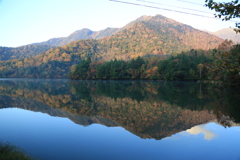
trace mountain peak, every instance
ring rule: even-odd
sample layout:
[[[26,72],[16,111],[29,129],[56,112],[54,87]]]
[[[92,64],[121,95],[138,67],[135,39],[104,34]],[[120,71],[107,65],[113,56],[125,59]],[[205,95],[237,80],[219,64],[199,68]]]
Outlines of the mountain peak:
[[[45,44],[53,46],[63,46],[73,41],[84,39],[100,39],[104,37],[112,35],[114,33],[119,29],[117,28],[107,28],[100,31],[93,31],[87,28],[83,28],[83,29],[78,30],[72,33],[67,37],[56,38],[52,38],[46,41],[38,43],[32,43],[35,44]]]
[[[79,40],[79,38],[89,35],[93,33],[93,31],[87,28],[82,28],[84,29],[78,30],[69,35],[68,37],[70,37],[77,36],[74,38],[72,39]]]
[[[215,32],[211,32],[211,34],[215,35],[221,38],[226,39],[232,40],[234,43],[240,43],[240,34],[236,34],[236,31],[235,33],[234,28],[226,28],[219,30]]]

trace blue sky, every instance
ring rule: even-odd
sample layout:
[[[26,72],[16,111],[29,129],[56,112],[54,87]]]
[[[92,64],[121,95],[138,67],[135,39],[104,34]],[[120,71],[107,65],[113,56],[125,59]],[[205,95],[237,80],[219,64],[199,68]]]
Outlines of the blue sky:
[[[166,17],[170,18],[198,29],[213,31],[216,31],[221,29],[235,26],[235,22],[223,22],[219,20],[178,13],[176,12],[168,11],[140,6],[131,5],[107,0],[0,0],[0,46],[15,47],[37,42],[45,41],[51,38],[58,37],[65,37],[77,30],[84,28],[88,28],[94,31],[102,30],[108,27],[114,27],[119,28],[124,26],[128,23],[144,15],[153,16],[157,14],[160,14]],[[162,4],[156,4],[148,3],[136,0],[120,0],[122,1],[141,4],[174,10],[181,10],[185,12],[197,14],[214,17],[213,14],[214,12],[203,6],[206,0],[194,0],[194,3],[202,4],[203,5],[198,5],[186,2],[191,2],[191,0],[169,0],[165,1],[159,0],[146,0],[148,1]],[[186,8],[208,12],[212,12],[212,14],[208,14],[200,12],[196,12],[191,10],[184,10],[181,8]]]

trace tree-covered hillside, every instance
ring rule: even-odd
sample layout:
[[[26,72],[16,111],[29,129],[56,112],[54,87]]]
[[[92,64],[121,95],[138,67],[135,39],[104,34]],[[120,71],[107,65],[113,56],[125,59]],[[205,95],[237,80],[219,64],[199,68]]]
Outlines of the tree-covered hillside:
[[[35,56],[44,52],[45,52],[51,48],[53,48],[49,45],[25,45],[27,46],[15,47],[16,48],[10,47],[0,47],[0,61],[4,61],[12,59],[16,59],[28,57]]]
[[[50,78],[67,78],[71,66],[79,63],[79,61],[91,57],[91,60],[95,62],[104,62],[116,59],[117,60],[122,60],[127,61],[139,57],[147,57],[167,55],[176,55],[184,51],[188,51],[192,49],[201,49],[205,50],[212,49],[218,46],[223,40],[215,36],[198,30],[191,27],[159,15],[153,17],[149,16],[145,16],[130,23],[124,27],[117,33],[109,37],[107,37],[97,40],[92,39],[75,41],[61,47],[52,48],[44,53],[34,57],[30,57],[4,62],[0,62],[1,77],[27,77]]]
[[[1,47],[0,45],[0,61],[5,61],[13,59],[17,59],[29,57],[33,57],[40,54],[45,52],[52,48],[59,46],[63,46],[71,42],[83,39],[100,39],[104,37],[110,36],[119,30],[116,28],[107,28],[103,30],[99,31],[92,31],[88,29],[85,28],[74,32],[70,35],[68,37],[54,38],[44,42],[36,43],[19,47]]]

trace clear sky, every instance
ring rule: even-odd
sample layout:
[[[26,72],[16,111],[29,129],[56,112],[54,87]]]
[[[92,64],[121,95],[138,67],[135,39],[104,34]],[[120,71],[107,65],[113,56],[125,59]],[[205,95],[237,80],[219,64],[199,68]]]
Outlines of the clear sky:
[[[51,38],[58,37],[65,37],[77,30],[84,28],[88,28],[94,31],[98,31],[110,27],[120,28],[124,26],[128,23],[144,15],[153,16],[160,14],[168,18],[170,18],[198,29],[213,31],[221,30],[222,28],[235,27],[235,22],[221,22],[223,21],[204,17],[200,17],[171,11],[127,4],[105,0],[0,0],[0,46],[15,47],[37,42],[45,41]],[[149,3],[137,0],[118,0],[121,1],[140,4],[162,8],[187,12],[192,14],[196,14],[213,17],[214,12],[203,6],[206,0],[169,0],[165,1],[161,0],[146,0],[146,1],[155,3]],[[207,12],[211,12],[211,14],[193,11],[194,10],[199,10]],[[192,10],[186,10],[182,8],[194,9]]]

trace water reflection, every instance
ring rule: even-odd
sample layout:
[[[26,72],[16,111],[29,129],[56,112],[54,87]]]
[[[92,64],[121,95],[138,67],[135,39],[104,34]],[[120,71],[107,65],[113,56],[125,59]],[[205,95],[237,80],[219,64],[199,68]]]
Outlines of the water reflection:
[[[186,130],[186,132],[187,132],[194,135],[203,134],[204,134],[204,139],[208,140],[212,140],[215,136],[216,138],[216,134],[212,132],[212,131],[205,127],[207,126],[204,125],[197,125],[199,126],[195,126],[190,129]]]
[[[207,84],[189,83],[175,83],[136,81],[79,81],[57,80],[32,80],[16,79],[10,80],[0,80],[0,108],[16,107],[33,111],[46,113],[52,116],[66,117],[78,124],[86,126],[95,123],[102,124],[106,126],[119,126],[123,127],[130,132],[142,138],[153,138],[159,140],[185,130],[190,133],[195,134],[203,133],[206,139],[213,139],[215,134],[208,130],[204,130],[204,126],[195,126],[206,123],[211,122],[217,119],[217,123],[227,127],[231,126],[240,122],[239,114],[240,112],[239,102],[240,98],[239,89],[227,88],[221,88]]]

